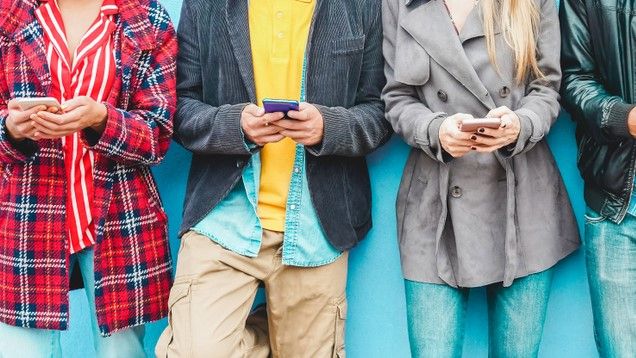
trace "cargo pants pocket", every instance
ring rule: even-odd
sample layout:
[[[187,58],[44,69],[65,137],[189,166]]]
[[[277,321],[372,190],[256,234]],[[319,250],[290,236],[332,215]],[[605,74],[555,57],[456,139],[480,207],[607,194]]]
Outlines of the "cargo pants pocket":
[[[192,357],[191,328],[191,280],[181,282],[176,281],[171,289],[168,304],[169,311],[168,314],[168,326],[164,331],[159,339],[156,348],[156,354],[157,358],[176,357]]]
[[[333,353],[332,358],[346,358],[345,347],[345,326],[347,314],[347,305],[346,296],[343,296],[337,300],[335,305],[336,313],[335,317],[334,342],[334,349]]]

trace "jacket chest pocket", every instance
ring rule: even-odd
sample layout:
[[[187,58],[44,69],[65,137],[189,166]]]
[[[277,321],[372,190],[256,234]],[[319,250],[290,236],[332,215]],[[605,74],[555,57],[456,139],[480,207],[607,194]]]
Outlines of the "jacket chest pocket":
[[[394,63],[394,76],[396,81],[413,86],[422,86],[428,82],[430,78],[430,57],[424,49],[412,40],[408,41],[398,41],[398,46],[396,47]]]
[[[333,85],[330,87],[338,93],[345,93],[351,97],[347,100],[353,100],[353,96],[356,92],[362,68],[365,40],[365,35],[343,38],[331,41],[331,58],[332,56],[331,70],[328,77],[331,79]]]

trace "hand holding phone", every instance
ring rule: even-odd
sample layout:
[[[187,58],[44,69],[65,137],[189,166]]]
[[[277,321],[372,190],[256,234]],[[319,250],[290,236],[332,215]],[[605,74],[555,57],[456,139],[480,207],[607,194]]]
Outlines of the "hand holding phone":
[[[459,123],[459,127],[460,131],[465,132],[476,132],[479,128],[483,128],[498,129],[501,125],[501,118],[466,118]]]
[[[10,100],[7,104],[9,114],[5,122],[8,134],[14,141],[20,141],[27,138],[31,138],[35,134],[35,129],[32,123],[31,116],[40,111],[45,111],[51,108],[55,108],[58,111],[61,107],[58,101],[53,98],[47,97],[40,98],[18,98]]]

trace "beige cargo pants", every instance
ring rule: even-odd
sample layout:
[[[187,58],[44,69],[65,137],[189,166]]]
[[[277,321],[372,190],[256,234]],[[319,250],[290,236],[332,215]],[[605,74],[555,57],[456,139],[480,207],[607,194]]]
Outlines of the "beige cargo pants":
[[[347,252],[331,264],[313,268],[304,268],[281,265],[283,233],[264,231],[260,254],[255,258],[246,257],[225,249],[205,236],[192,232],[187,233],[182,239],[178,260],[175,282],[170,292],[169,305],[169,325],[160,338],[156,348],[157,358],[206,358],[263,357],[300,358],[345,357],[344,344],[344,327],[346,316],[346,299],[345,294],[348,257]],[[250,314],[257,290],[261,282],[266,286],[267,316]]]

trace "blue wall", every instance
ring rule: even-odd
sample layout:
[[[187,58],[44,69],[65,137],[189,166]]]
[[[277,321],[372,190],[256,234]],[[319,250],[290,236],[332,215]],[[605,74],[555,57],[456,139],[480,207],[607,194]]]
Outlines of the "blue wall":
[[[348,356],[354,358],[409,357],[403,284],[400,269],[394,209],[397,190],[409,148],[396,137],[391,142],[369,158],[373,190],[373,210],[374,228],[364,242],[351,252],[348,290],[349,312],[346,341]],[[597,357],[593,339],[591,308],[582,255],[579,251],[559,264],[553,286],[540,357],[576,358]],[[177,252],[176,232],[179,225],[190,155],[174,143],[165,162],[154,170],[170,220],[170,229],[174,258]],[[582,229],[584,205],[582,198],[582,183],[575,164],[576,150],[572,122],[563,114],[548,138],[564,179]],[[71,329],[63,334],[64,357],[93,357],[91,339],[81,332],[89,332],[86,300],[83,291],[71,292]],[[488,337],[485,295],[483,289],[475,289],[471,294],[464,348],[464,357],[487,357],[487,341]],[[166,320],[148,325],[146,344],[150,354]],[[174,21],[178,21],[181,0],[163,0]]]

